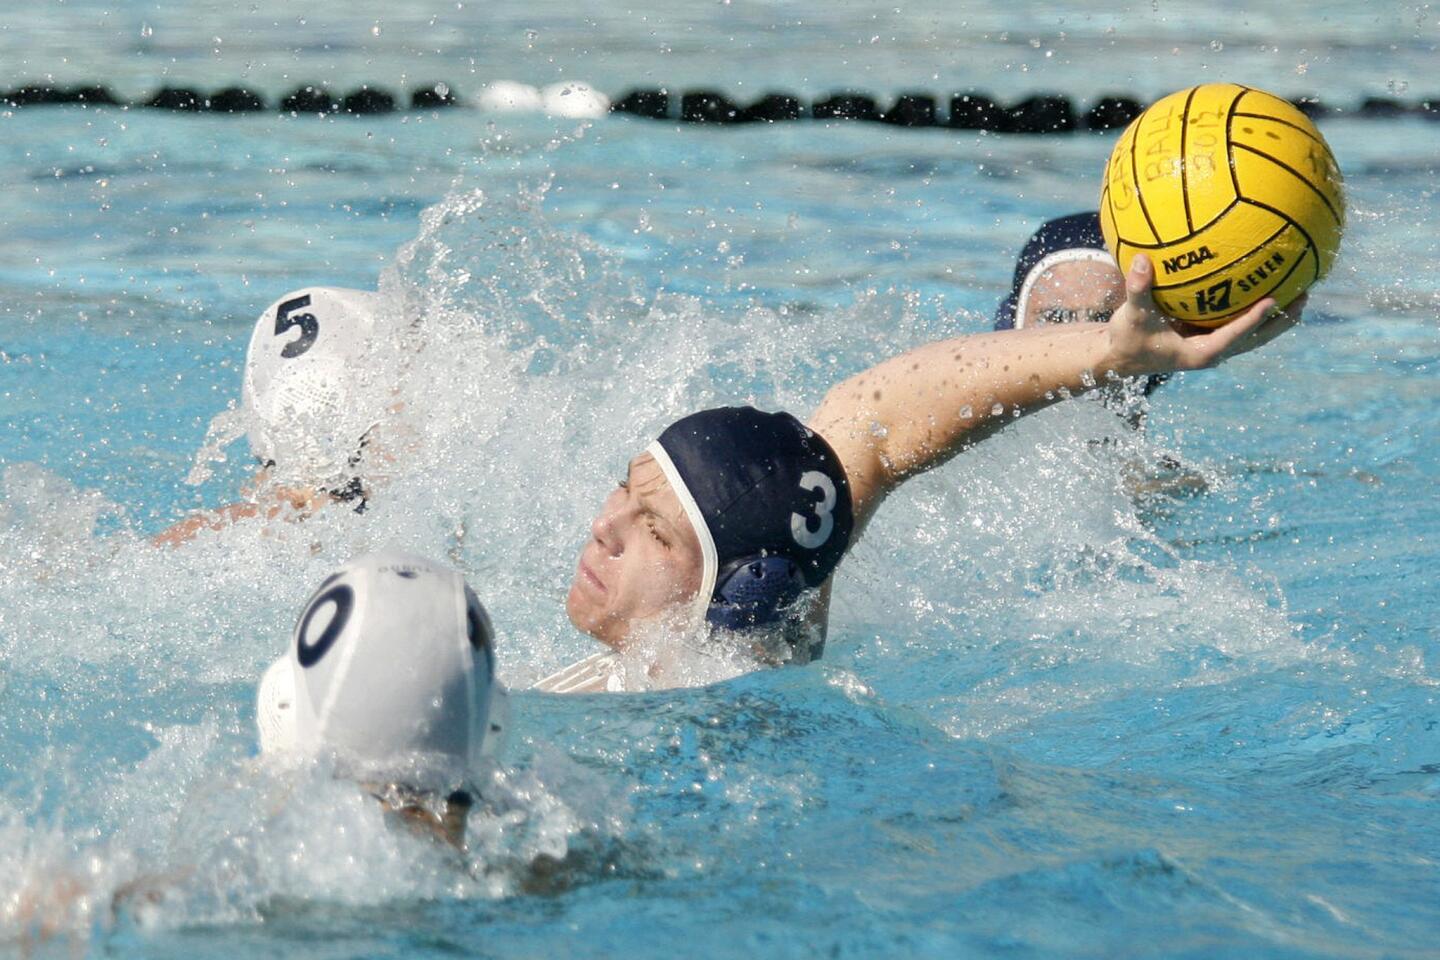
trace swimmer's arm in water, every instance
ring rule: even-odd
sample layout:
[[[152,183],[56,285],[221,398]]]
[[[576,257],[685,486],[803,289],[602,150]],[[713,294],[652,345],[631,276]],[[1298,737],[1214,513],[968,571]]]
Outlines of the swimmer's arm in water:
[[[0,944],[18,942],[23,956],[28,956],[48,941],[64,936],[80,936],[92,930],[97,923],[105,927],[114,926],[122,913],[158,904],[181,889],[194,873],[191,868],[179,868],[165,873],[143,874],[121,883],[106,898],[103,890],[96,887],[94,878],[65,869],[36,877],[19,879],[19,888],[11,896],[5,916],[8,928],[19,932],[12,937],[0,932]]]
[[[194,513],[151,538],[153,546],[174,548],[188,542],[207,530],[220,530],[237,522],[258,517],[270,520],[289,512],[296,520],[312,514],[330,498],[322,491],[305,487],[286,487],[278,489],[273,499],[266,503],[244,502],[232,504],[212,510]]]
[[[260,515],[262,509],[258,504],[240,503],[230,505],[211,511],[194,513],[152,537],[151,544],[158,547],[177,547],[193,539],[205,530],[219,530],[241,520],[248,519]]]
[[[1147,258],[1137,255],[1126,278],[1127,298],[1108,324],[1077,323],[973,335],[927,344],[877,365],[831,388],[809,425],[829,442],[845,465],[852,492],[857,530],[862,528],[884,497],[909,477],[943,463],[964,448],[992,434],[1015,418],[1118,377],[1204,368],[1273,340],[1299,320],[1303,297],[1286,312],[1271,312],[1275,302],[1267,297],[1224,326],[1205,331],[1172,321],[1158,310],[1150,294],[1155,271]]]

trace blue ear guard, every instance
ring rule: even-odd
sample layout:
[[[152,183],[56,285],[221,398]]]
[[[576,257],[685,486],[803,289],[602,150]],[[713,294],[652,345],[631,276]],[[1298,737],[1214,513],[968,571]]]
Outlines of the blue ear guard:
[[[734,630],[781,622],[785,609],[805,591],[806,585],[798,565],[791,559],[777,555],[748,557],[728,564],[717,577],[717,585],[707,612],[707,620],[712,624]]]

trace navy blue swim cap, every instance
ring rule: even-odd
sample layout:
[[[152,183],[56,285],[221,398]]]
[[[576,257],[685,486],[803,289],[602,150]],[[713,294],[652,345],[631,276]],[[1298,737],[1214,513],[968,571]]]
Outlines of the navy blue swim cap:
[[[1090,211],[1056,218],[1046,222],[1028,240],[1017,259],[1011,291],[997,308],[994,321],[994,330],[1016,329],[1017,322],[1022,326],[1030,292],[1036,280],[1047,270],[1061,263],[1089,260],[1114,265],[1101,231],[1098,212]],[[1137,377],[1146,396],[1168,379],[1168,373]]]
[[[843,557],[854,526],[851,494],[843,464],[828,443],[789,413],[765,413],[750,407],[708,409],[685,417],[667,428],[649,449],[678,496],[701,543],[704,565],[695,610],[711,622],[734,629],[782,621],[786,609],[803,590],[821,586]]]
[[[1092,211],[1052,219],[1041,226],[1027,241],[1017,260],[1010,292],[995,311],[994,330],[1015,329],[1018,319],[1022,326],[1026,303],[1033,283],[1044,271],[1060,263],[1082,260],[1093,260],[1114,263],[1107,249],[1100,226],[1098,212]]]

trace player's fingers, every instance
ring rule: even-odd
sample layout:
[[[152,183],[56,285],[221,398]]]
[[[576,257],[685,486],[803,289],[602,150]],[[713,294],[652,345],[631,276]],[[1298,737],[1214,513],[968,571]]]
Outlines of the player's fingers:
[[[1154,281],[1154,267],[1148,256],[1144,254],[1137,254],[1132,260],[1126,279],[1127,300],[1134,306],[1147,310],[1153,309],[1153,301],[1150,291]]]
[[[1283,310],[1277,308],[1270,311],[1265,320],[1241,339],[1226,355],[1243,352],[1263,346],[1299,324],[1304,305],[1303,296]]]
[[[1234,319],[1205,334],[1189,338],[1185,343],[1196,352],[1196,361],[1207,366],[1227,357],[1259,345],[1250,343],[1253,334],[1260,328],[1271,321],[1271,314],[1275,306],[1275,300],[1267,297],[1257,302]]]

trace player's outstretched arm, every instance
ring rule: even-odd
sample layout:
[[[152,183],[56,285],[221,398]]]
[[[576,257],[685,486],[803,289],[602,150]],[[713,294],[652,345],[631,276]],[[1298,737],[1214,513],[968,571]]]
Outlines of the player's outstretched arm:
[[[278,487],[267,503],[241,502],[210,510],[195,512],[152,537],[150,543],[158,547],[177,547],[189,542],[207,530],[220,530],[239,522],[259,517],[271,520],[281,516],[294,520],[301,520],[315,513],[329,498],[320,490],[307,487]]]
[[[973,335],[927,344],[883,362],[837,385],[829,392],[809,424],[830,443],[843,462],[849,478],[858,526],[864,523],[887,494],[908,477],[939,464],[1018,417],[1118,377],[1203,368],[1264,344],[1297,323],[1304,298],[1284,313],[1273,311],[1274,301],[1266,298],[1224,326],[1205,331],[1170,320],[1157,309],[1150,294],[1155,272],[1147,257],[1137,256],[1126,278],[1127,299],[1107,324],[1068,324]]]

